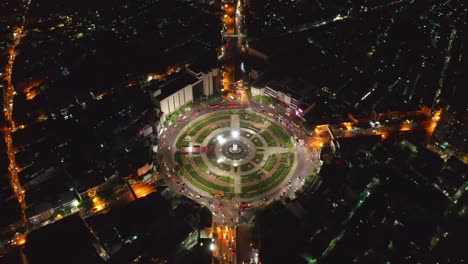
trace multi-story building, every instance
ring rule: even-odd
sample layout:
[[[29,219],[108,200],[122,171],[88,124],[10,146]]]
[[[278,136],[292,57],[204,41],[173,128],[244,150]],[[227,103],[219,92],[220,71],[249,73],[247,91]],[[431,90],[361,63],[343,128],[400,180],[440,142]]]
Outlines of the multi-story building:
[[[220,79],[220,75],[218,74],[218,70],[217,68],[205,67],[198,67],[193,65],[186,69],[188,73],[203,82],[203,86],[202,93],[205,96],[209,96],[213,94],[219,87]]]
[[[251,88],[252,96],[258,95],[267,96],[277,99],[281,103],[290,108],[294,110],[298,109],[298,106],[302,101],[304,97],[293,90],[282,84],[274,81],[270,81],[265,85],[254,83]]]
[[[218,78],[219,77],[217,69],[200,69],[193,68],[176,75],[165,83],[159,83],[151,87],[151,98],[153,102],[161,111],[161,115],[158,130],[161,128],[168,116],[189,103],[195,101],[193,100],[205,96],[210,96],[216,91],[219,83]]]
[[[160,123],[163,123],[166,119],[166,117],[177,110],[181,107],[193,101],[193,86],[199,89],[201,88],[202,82],[196,78],[186,73],[185,73],[173,79],[167,83],[160,86],[153,87],[151,94],[153,100],[157,107],[161,110],[162,114],[160,119]]]

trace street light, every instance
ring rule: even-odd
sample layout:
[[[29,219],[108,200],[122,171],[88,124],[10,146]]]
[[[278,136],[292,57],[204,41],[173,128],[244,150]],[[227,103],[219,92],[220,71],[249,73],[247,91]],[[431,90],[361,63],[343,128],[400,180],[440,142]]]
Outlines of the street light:
[[[223,144],[225,141],[224,137],[222,135],[218,135],[217,138],[218,142],[221,144]]]

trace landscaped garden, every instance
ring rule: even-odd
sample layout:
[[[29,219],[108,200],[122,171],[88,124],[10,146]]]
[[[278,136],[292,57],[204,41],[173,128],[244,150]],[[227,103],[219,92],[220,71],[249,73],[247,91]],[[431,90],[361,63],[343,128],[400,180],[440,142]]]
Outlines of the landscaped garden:
[[[185,128],[178,136],[176,147],[178,151],[174,159],[179,165],[186,180],[200,190],[217,197],[222,193],[223,199],[229,199],[233,197],[250,198],[266,193],[282,183],[288,175],[294,165],[294,159],[295,155],[290,148],[291,137],[281,126],[257,114],[246,113],[243,109],[237,113],[235,110],[221,111],[200,117]]]

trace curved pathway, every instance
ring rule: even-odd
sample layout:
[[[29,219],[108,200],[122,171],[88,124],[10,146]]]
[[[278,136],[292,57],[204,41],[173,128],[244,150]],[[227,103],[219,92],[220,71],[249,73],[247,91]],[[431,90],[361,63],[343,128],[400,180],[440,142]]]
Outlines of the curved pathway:
[[[239,110],[232,110],[230,117],[230,126],[218,128],[218,124],[226,123],[226,120],[217,120],[208,127],[202,128],[196,132],[194,136],[190,138],[189,146],[193,146],[200,136],[205,133],[207,129],[215,129],[207,136],[203,140],[199,146],[208,146],[209,142],[217,135],[231,131],[237,131],[238,135],[235,137],[239,140],[243,140],[246,145],[255,149],[258,147],[251,140],[255,138],[260,140],[262,152],[262,160],[258,163],[251,163],[256,155],[256,151],[250,151],[247,157],[240,161],[234,161],[226,158],[221,151],[221,143],[215,144],[215,154],[225,165],[229,166],[229,170],[224,170],[215,165],[208,157],[206,153],[202,153],[198,154],[188,153],[188,160],[191,165],[199,175],[207,180],[222,186],[230,186],[229,183],[217,181],[217,176],[226,176],[234,179],[234,193],[241,196],[243,187],[256,185],[274,175],[276,171],[281,165],[283,155],[279,155],[273,167],[270,171],[265,171],[263,168],[267,161],[269,156],[277,154],[283,154],[291,152],[287,147],[276,147],[268,146],[267,141],[259,134],[263,132],[268,133],[277,145],[281,145],[280,139],[269,128],[272,121],[255,122],[246,118],[241,121],[248,124],[254,128],[252,129],[241,127],[241,122],[239,114]],[[248,182],[242,183],[242,176],[257,172],[262,170],[263,174],[260,179],[256,179]],[[197,164],[193,159],[195,155],[201,158],[203,162],[208,168],[209,172],[201,171]],[[226,114],[222,112],[215,115],[208,115],[194,120],[196,127],[205,120]],[[240,169],[239,165],[244,165],[249,163],[254,167],[243,171],[237,171]],[[241,132],[252,133],[251,139],[242,136]],[[234,135],[225,137],[226,141],[234,140]],[[194,127],[185,130],[180,134],[189,133]],[[293,168],[289,171],[294,173]],[[289,165],[294,167],[294,163]],[[288,178],[289,174],[284,177]]]
[[[270,124],[275,123],[284,130],[287,134],[307,139],[305,134],[298,130],[294,130],[277,123],[272,117],[258,113],[254,113],[268,122],[256,122],[240,118],[242,116],[239,112],[245,110],[248,114],[250,109],[246,108],[219,110],[214,114],[211,113],[212,109],[204,106],[200,107],[191,109],[186,115],[190,116],[191,112],[200,116],[192,121],[188,118],[182,120],[176,127],[172,126],[168,127],[161,136],[160,145],[161,147],[158,153],[165,161],[168,169],[175,178],[169,181],[169,185],[179,191],[180,187],[174,183],[177,181],[184,182],[187,190],[184,193],[192,192],[200,194],[203,198],[196,198],[191,195],[195,200],[216,203],[217,199],[213,198],[206,192],[196,187],[178,173],[174,171],[176,164],[174,160],[174,155],[177,150],[176,145],[178,138],[199,123],[210,118],[224,114],[230,114],[239,116],[238,121],[231,119],[219,120],[212,123],[218,125],[230,121],[230,124],[239,129],[241,133],[246,132],[253,135],[248,138],[254,146],[256,139],[260,140],[262,147],[255,146],[263,156],[259,164],[251,162],[257,166],[246,171],[239,171],[235,173],[232,166],[228,172],[221,169],[214,165],[204,153],[199,155],[215,174],[231,176],[235,179],[234,184],[234,189],[236,194],[242,193],[242,186],[250,186],[266,179],[273,174],[275,170],[280,166],[281,158],[279,158],[271,171],[266,173],[260,179],[248,182],[242,184],[241,175],[246,175],[252,173],[261,169],[267,160],[269,155],[277,154],[284,155],[288,152],[292,151],[295,155],[294,162],[288,174],[281,183],[264,193],[248,198],[235,197],[230,200],[223,200],[224,205],[221,209],[209,208],[216,212],[222,212],[225,216],[214,215],[218,221],[226,221],[237,218],[237,203],[242,202],[246,202],[250,204],[254,207],[263,204],[262,198],[267,196],[272,200],[288,196],[294,197],[294,190],[301,187],[302,180],[310,174],[313,168],[318,166],[319,158],[319,151],[311,151],[307,145],[296,144],[292,150],[282,147],[268,146],[267,141],[259,134],[264,131],[268,131],[278,146],[280,146],[280,140],[275,134],[268,130]],[[212,138],[211,134],[195,145],[207,146]],[[225,186],[229,183],[221,182],[212,177],[208,179],[219,185]],[[191,144],[203,131],[203,129],[190,139]],[[243,127],[242,123],[248,123],[253,129]],[[292,187],[287,189],[288,182],[292,182]],[[216,128],[230,130],[230,127]],[[195,168],[193,160],[189,163]],[[188,157],[189,161],[193,158]]]

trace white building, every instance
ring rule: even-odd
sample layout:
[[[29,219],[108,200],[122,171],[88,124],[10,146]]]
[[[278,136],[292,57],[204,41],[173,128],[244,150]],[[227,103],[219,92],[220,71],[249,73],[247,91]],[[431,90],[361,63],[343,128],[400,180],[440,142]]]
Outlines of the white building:
[[[252,85],[250,89],[251,89],[252,96],[256,96],[258,95],[263,96],[264,94],[265,89],[264,85],[263,87]]]
[[[218,86],[219,80],[217,79],[219,75],[217,69],[201,70],[187,69],[187,72],[183,72],[178,74],[163,84],[158,84],[154,87],[151,88],[151,99],[160,110],[162,112],[157,130],[159,131],[164,123],[168,115],[173,113],[185,105],[203,96],[207,96],[212,95]]]
[[[251,90],[252,96],[260,95],[267,96],[271,97],[276,99],[283,104],[294,110],[298,110],[298,106],[302,101],[304,97],[290,89],[285,88],[282,86],[274,82],[270,82],[266,84],[255,83],[251,86]]]
[[[187,68],[187,72],[191,75],[200,80],[203,82],[203,89],[202,91],[204,96],[208,96],[212,95],[217,88],[219,83],[219,78],[218,70],[217,68],[213,69],[209,68],[204,69],[195,67],[196,66],[192,66],[189,68]]]
[[[176,111],[183,106],[193,101],[194,97],[194,86],[200,90],[202,86],[202,81],[186,73],[184,73],[179,76],[158,87],[153,88],[151,92],[151,96],[153,101],[160,110],[161,110],[162,114],[160,118],[160,127],[166,119],[166,117]]]

